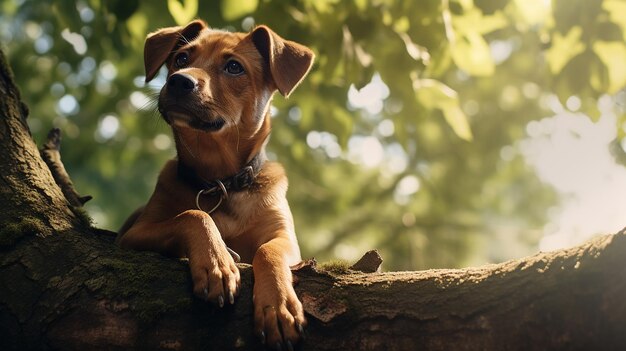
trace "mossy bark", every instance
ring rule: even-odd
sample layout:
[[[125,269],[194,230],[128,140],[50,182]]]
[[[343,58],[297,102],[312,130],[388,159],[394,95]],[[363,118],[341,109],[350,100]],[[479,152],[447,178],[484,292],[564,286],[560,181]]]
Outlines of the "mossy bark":
[[[26,217],[31,222],[37,222],[45,225],[41,229],[42,234],[49,234],[55,231],[70,229],[75,223],[75,217],[41,157],[37,148],[31,137],[26,120],[28,113],[28,108],[20,99],[19,91],[15,86],[12,73],[4,55],[0,50],[0,204],[3,208],[0,212],[0,224],[4,223],[19,222]]]
[[[0,54],[0,198],[0,350],[42,349],[246,349],[263,348],[252,334],[252,271],[248,265],[240,265],[243,291],[234,306],[220,309],[193,298],[187,263],[151,253],[123,251],[113,244],[113,238],[85,225],[58,187],[31,139],[26,122],[27,108],[21,103],[4,56]],[[411,350],[422,349],[475,349],[490,350],[513,349],[620,349],[626,345],[626,232],[601,237],[579,247],[478,268],[388,273],[362,273],[346,269],[318,270],[310,262],[296,271],[296,290],[303,303],[309,322],[303,350],[372,349]]]

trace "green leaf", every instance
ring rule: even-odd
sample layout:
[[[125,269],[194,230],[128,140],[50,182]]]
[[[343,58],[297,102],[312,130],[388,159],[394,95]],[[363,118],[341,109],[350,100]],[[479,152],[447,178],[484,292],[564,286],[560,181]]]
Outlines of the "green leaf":
[[[490,49],[487,43],[481,35],[477,33],[467,33],[467,34],[452,44],[451,49],[453,61],[461,69],[474,76],[492,76],[495,70],[495,64],[491,55]]]
[[[367,10],[368,4],[368,0],[356,0],[354,1],[355,5],[360,12],[364,12]]]
[[[430,55],[425,47],[415,44],[411,39],[409,35],[403,32],[398,32],[398,34],[403,41],[405,45],[407,53],[415,60],[422,61],[426,63],[426,64],[430,62]]]
[[[353,130],[355,116],[351,114],[342,107],[335,106],[331,108],[332,114],[327,115],[333,117],[327,117],[324,124],[327,128],[328,131],[336,135],[338,139],[338,142],[342,148],[346,148],[350,136]]]
[[[588,67],[589,73],[582,78],[586,79],[587,76],[592,88],[596,91],[603,92],[609,91],[610,81],[609,73],[608,69],[597,54],[595,52],[591,52],[591,55],[596,59],[588,63],[585,63],[585,66]],[[562,90],[569,90],[570,94],[567,96],[558,96],[565,101],[566,98],[576,93],[571,89],[574,84],[567,82],[567,89],[559,89]],[[571,70],[578,72],[585,71],[579,67],[575,67]],[[571,73],[569,77],[572,77]]]
[[[615,93],[621,89],[626,85],[626,46],[621,42],[609,42],[599,41],[593,44],[593,49],[608,70],[609,86],[607,92],[611,94]]]
[[[474,7],[473,0],[452,0],[455,2],[459,4],[464,10],[468,10],[473,8]]]
[[[142,44],[148,29],[148,19],[144,13],[137,12],[126,21],[126,25],[130,34],[131,34],[133,38],[139,40],[140,40]]]
[[[175,21],[179,25],[184,25],[188,23],[196,17],[198,12],[198,0],[182,0],[183,2],[181,4],[181,0],[168,0],[168,9]]]
[[[458,102],[456,106],[450,106],[443,109],[444,117],[446,121],[452,128],[455,133],[461,138],[467,141],[471,141],[473,138],[471,130],[468,121],[467,117],[458,105]]]
[[[456,31],[463,34],[468,33],[487,34],[499,29],[506,27],[508,23],[507,19],[501,11],[497,11],[492,15],[484,15],[478,8],[473,8],[460,15],[453,16],[453,25]]]
[[[240,18],[251,13],[255,12],[258,6],[258,0],[240,0],[236,1],[230,0],[221,0],[221,9],[222,15],[225,20],[230,21]]]
[[[580,40],[582,33],[582,28],[579,26],[573,26],[570,30],[564,37],[559,32],[555,33],[552,39],[552,45],[546,54],[546,57],[551,73],[556,75],[560,73],[564,66],[573,58],[585,50],[585,45]]]
[[[419,79],[414,81],[414,89],[419,103],[428,109],[443,109],[444,107],[458,103],[458,96],[456,92],[444,83],[434,79]]]
[[[432,110],[438,109],[442,111],[446,121],[452,128],[455,133],[461,138],[468,141],[472,140],[472,134],[467,117],[461,109],[459,103],[458,96],[456,92],[448,86],[441,82],[433,79],[422,79],[414,81],[414,88],[418,102],[426,108]]]
[[[521,18],[526,24],[531,26],[543,23],[546,23],[548,19],[551,14],[549,3],[544,0],[515,0],[514,2],[519,12]]]
[[[308,1],[307,1],[317,12],[322,13],[330,13],[333,9],[333,7],[340,1],[338,0],[310,0]]]
[[[619,0],[605,0],[602,4],[603,9],[605,9],[609,14],[611,21],[620,26],[623,32],[624,37],[626,37],[626,16],[623,14],[626,13],[626,2]]]
[[[492,76],[495,70],[495,64],[493,60],[489,46],[483,37],[483,35],[505,27],[508,23],[506,18],[500,10],[491,15],[484,16],[480,9],[475,7],[469,2],[473,6],[464,5],[465,10],[462,15],[454,15],[452,18],[452,25],[455,31],[451,31],[447,35],[450,42],[450,48],[453,60],[457,66],[471,75],[478,76]]]
[[[404,16],[395,21],[393,25],[393,30],[398,33],[405,33],[409,30],[410,26],[410,22],[408,18]]]

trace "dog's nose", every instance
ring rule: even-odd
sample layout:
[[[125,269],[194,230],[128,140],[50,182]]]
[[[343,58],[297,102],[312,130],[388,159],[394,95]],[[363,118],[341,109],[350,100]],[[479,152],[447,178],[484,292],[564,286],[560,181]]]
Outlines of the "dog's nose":
[[[168,82],[168,92],[173,95],[177,97],[181,97],[187,95],[195,89],[197,85],[197,80],[192,77],[191,75],[183,73],[175,73],[169,77]]]

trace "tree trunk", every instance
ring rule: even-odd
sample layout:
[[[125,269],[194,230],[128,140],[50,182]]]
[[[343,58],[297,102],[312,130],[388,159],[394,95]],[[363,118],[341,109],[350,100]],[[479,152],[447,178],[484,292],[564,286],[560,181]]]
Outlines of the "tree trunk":
[[[241,264],[242,292],[234,306],[219,309],[192,297],[191,282],[186,262],[165,258],[155,253],[123,251],[113,244],[113,237],[86,224],[75,200],[68,200],[40,156],[27,128],[27,109],[20,99],[4,56],[0,51],[0,209],[0,350],[42,349],[217,349],[263,349],[252,333],[252,271],[250,266]],[[513,349],[620,349],[626,346],[626,231],[610,236],[601,237],[579,247],[477,268],[414,272],[362,273],[341,266],[325,269],[317,268],[311,260],[294,272],[297,281],[296,290],[304,305],[309,324],[302,350],[386,349],[396,350],[437,349],[475,349],[490,350]],[[362,262],[358,265],[364,271],[376,267]]]

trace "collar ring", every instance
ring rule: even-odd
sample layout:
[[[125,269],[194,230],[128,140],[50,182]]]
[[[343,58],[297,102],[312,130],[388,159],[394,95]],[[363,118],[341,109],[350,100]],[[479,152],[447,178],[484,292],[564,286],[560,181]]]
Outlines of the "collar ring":
[[[220,180],[216,180],[217,186],[210,188],[206,189],[202,189],[196,194],[195,201],[197,209],[205,212],[209,214],[213,213],[221,204],[223,200],[228,198],[228,193],[224,184]],[[203,210],[200,205],[200,196],[206,194],[213,192],[216,189],[221,191],[222,193],[217,204],[210,210],[208,211]]]

